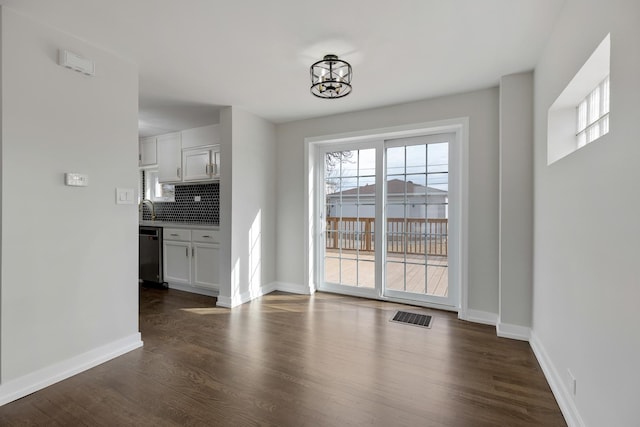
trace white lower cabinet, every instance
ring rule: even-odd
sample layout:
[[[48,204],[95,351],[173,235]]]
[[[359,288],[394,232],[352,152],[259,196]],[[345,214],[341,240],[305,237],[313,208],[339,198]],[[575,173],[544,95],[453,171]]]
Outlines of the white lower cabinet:
[[[218,290],[219,286],[219,245],[218,232],[214,230],[206,230],[194,229],[191,236],[192,238],[192,286]]]
[[[192,271],[192,284],[195,286],[214,289],[217,289],[217,287],[219,276],[217,262],[219,258],[219,244],[212,244],[193,242],[192,245],[193,254]]]
[[[219,247],[217,231],[196,229],[191,230],[164,228],[164,276],[169,285],[180,285],[187,290],[192,287],[216,292],[219,288]]]
[[[168,283],[191,284],[191,273],[190,242],[175,241],[170,241],[164,240],[163,249],[164,257],[163,261],[164,269],[164,278]]]

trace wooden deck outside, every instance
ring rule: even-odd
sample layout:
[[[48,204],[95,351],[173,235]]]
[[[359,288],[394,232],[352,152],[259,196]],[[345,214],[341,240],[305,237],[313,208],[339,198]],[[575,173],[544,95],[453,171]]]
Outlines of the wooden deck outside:
[[[446,256],[448,249],[448,218],[387,218],[386,235],[387,252],[400,254],[405,253],[422,255],[426,253],[432,255]],[[375,250],[374,238],[375,218],[339,217],[327,217],[326,230],[326,249],[335,249],[369,251]]]
[[[427,290],[425,293],[425,272],[424,255],[407,255],[406,274],[406,290],[403,279],[405,266],[402,254],[388,254],[386,269],[386,287],[391,290],[407,291],[412,293],[444,296],[448,296],[448,262],[446,256],[429,256],[426,271]],[[342,263],[339,257],[339,251],[335,249],[326,249],[325,264],[325,281],[364,288],[373,288],[375,284],[375,273],[374,254],[370,252],[342,251]],[[342,264],[342,280],[340,280],[341,265]]]

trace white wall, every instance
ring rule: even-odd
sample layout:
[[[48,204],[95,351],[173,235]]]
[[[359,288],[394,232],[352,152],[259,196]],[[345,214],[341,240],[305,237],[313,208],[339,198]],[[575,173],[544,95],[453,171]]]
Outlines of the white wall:
[[[2,7],[2,177],[1,306],[1,371],[0,402],[6,401],[5,394],[29,389],[31,381],[47,381],[69,372],[116,355],[141,344],[138,332],[138,292],[137,205],[115,205],[115,187],[137,189],[137,126],[138,78],[135,66],[84,42]],[[96,76],[90,78],[57,65],[57,52],[60,47],[96,60]],[[89,174],[89,186],[84,188],[63,186],[65,171]]]
[[[528,72],[503,76],[500,83],[500,221],[500,253],[499,257],[500,303],[498,330],[498,335],[528,339],[531,319],[533,246],[533,85],[533,73]]]
[[[305,259],[307,251],[304,245],[304,204],[308,199],[304,193],[304,138],[464,117],[470,117],[469,159],[469,308],[497,315],[498,308],[498,88],[484,90],[394,106],[282,124],[277,126],[277,204],[278,208],[277,231],[277,280],[283,289],[305,291]]]
[[[235,107],[230,107],[223,110],[221,116],[221,125],[228,130],[223,132],[223,141],[221,170],[223,174],[221,184],[223,188],[221,229],[229,228],[231,234],[226,236],[225,244],[230,244],[230,258],[225,254],[225,263],[231,263],[224,268],[224,277],[228,282],[222,283],[218,302],[219,306],[234,306],[271,291],[271,287],[275,279],[275,242],[276,192],[275,187],[276,161],[275,126],[266,120]],[[231,171],[223,171],[231,163]]]
[[[234,109],[231,107],[225,107],[220,112],[220,148],[221,152],[220,181],[220,255],[219,263],[220,279],[220,287],[217,301],[217,305],[225,304],[231,306],[232,287],[231,282],[232,260],[232,210],[233,162],[233,147],[232,143],[233,137],[233,117]]]
[[[535,183],[533,344],[570,425],[603,426],[638,426],[638,401],[640,334],[638,307],[640,300],[640,283],[638,271],[640,232],[640,177],[638,136],[640,80],[640,2],[621,0],[568,0],[535,71],[535,124],[534,169]],[[611,110],[609,134],[547,167],[547,110],[609,31],[611,32]],[[567,368],[577,379],[576,396],[571,396],[567,389]],[[605,224],[606,232],[593,232]]]

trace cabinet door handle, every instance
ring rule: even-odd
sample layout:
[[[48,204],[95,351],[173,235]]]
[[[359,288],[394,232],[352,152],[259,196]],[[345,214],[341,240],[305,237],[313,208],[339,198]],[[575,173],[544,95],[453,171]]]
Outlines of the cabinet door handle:
[[[173,233],[169,235],[176,237],[180,235],[179,234]]]
[[[195,247],[192,247],[192,256],[195,257]]]
[[[206,238],[211,238],[211,236],[209,235],[204,235],[201,237]]]
[[[180,178],[181,176],[181,169],[179,166],[177,169],[177,177]]]
[[[186,257],[189,257],[189,248],[188,247],[184,248],[186,249]]]

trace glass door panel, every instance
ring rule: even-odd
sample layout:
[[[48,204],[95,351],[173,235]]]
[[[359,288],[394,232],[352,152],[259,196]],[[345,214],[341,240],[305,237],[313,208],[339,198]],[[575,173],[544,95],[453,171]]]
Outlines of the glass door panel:
[[[376,285],[375,268],[375,250],[374,233],[376,201],[376,148],[359,149],[328,152],[324,154],[324,192],[325,206],[324,283],[335,286],[367,289],[374,290]]]
[[[438,301],[438,297],[446,298],[448,294],[448,259],[447,255],[448,217],[448,143],[408,143],[404,145],[387,147],[386,152],[386,189],[385,208],[387,224],[386,231],[385,271],[386,275],[384,295],[414,300]]]

